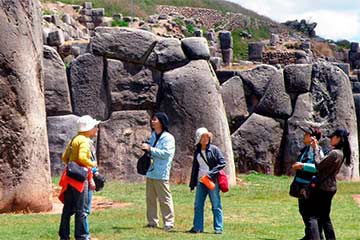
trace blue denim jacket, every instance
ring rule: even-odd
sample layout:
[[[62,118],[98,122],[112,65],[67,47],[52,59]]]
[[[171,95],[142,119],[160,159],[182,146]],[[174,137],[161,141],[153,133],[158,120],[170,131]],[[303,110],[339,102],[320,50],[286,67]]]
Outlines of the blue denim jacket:
[[[175,141],[174,137],[170,133],[165,131],[161,135],[158,141],[154,147],[152,147],[150,151],[151,155],[152,162],[148,171],[146,175],[147,178],[162,180],[169,180],[171,165],[172,167],[172,162],[175,152]],[[150,137],[149,144],[152,146],[156,139],[156,135],[153,130]]]

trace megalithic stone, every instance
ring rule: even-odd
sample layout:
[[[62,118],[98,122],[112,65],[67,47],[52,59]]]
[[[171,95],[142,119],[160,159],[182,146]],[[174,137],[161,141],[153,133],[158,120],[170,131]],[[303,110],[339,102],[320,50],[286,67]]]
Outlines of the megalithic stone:
[[[38,1],[14,1],[0,0],[0,25],[0,144],[0,213],[14,211],[27,211],[36,212],[52,210],[50,169],[45,107],[42,57],[43,59],[43,50],[40,6]]]

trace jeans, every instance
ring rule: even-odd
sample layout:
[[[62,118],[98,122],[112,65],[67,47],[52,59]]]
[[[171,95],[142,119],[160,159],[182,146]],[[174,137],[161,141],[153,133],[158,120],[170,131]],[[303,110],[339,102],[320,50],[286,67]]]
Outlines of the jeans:
[[[318,223],[316,215],[316,207],[315,202],[313,198],[305,200],[306,199],[300,199],[298,200],[299,206],[299,211],[303,219],[303,221],[305,225],[305,237],[302,239],[311,240],[319,240],[320,238],[319,232]]]
[[[336,240],[336,238],[333,226],[330,218],[331,206],[332,199],[336,192],[337,191],[331,192],[327,191],[319,190],[316,197],[317,197],[317,204],[318,218],[319,232],[322,240],[322,231],[324,232],[326,240]]]
[[[86,225],[85,223],[87,215],[85,211],[85,205],[87,201],[88,189],[88,183],[89,182],[85,181],[85,186],[83,192],[79,192],[69,184],[67,189],[64,193],[64,203],[59,230],[59,235],[61,239],[70,239],[70,219],[73,214],[75,214],[75,240],[86,240],[88,233],[86,230]]]
[[[214,228],[215,231],[223,231],[223,216],[220,195],[219,186],[217,180],[215,183],[215,189],[211,191],[204,185],[202,183],[198,182],[196,189],[196,193],[194,207],[194,212],[193,229],[197,231],[203,232],[204,228],[204,209],[205,201],[208,194],[212,205]]]
[[[88,239],[90,239],[89,221],[89,216],[91,212],[92,202],[93,195],[93,191],[92,190],[88,190],[88,197],[87,204],[85,206],[85,211],[87,215],[86,217],[85,224],[86,231],[88,234]]]

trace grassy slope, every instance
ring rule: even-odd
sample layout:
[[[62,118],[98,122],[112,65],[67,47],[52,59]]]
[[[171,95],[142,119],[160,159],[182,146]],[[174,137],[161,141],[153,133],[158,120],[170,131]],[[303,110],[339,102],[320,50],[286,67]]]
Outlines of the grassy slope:
[[[243,177],[249,184],[245,186],[232,188],[229,193],[222,195],[222,199],[224,214],[224,233],[221,237],[212,234],[212,221],[211,206],[208,201],[205,212],[205,233],[195,236],[184,232],[192,226],[194,193],[191,193],[186,185],[172,185],[172,191],[174,199],[176,218],[175,232],[167,233],[160,229],[150,229],[142,228],[145,224],[145,184],[127,184],[115,182],[108,183],[105,190],[98,194],[118,201],[132,203],[132,207],[127,207],[119,209],[111,209],[92,213],[90,220],[92,235],[100,240],[131,239],[236,239],[268,239],[279,240],[300,239],[303,235],[303,224],[297,208],[297,200],[288,196],[288,189],[291,179],[284,177],[277,177],[258,174],[252,174]],[[0,215],[0,225],[1,239],[15,240],[30,239],[56,239],[60,215]],[[340,183],[338,192],[334,200],[332,215],[336,233],[339,239],[346,240],[360,240],[358,229],[360,222],[358,215],[359,208],[352,199],[351,194],[358,194],[358,183]]]

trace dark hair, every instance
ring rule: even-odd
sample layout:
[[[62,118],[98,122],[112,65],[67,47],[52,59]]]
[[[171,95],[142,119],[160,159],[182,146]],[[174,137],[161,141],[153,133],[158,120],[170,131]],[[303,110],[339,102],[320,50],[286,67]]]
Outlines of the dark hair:
[[[167,115],[165,114],[167,113],[161,112],[156,112],[151,118],[151,119],[155,117],[160,121],[162,128],[163,131],[167,131],[168,133],[169,120]]]
[[[336,129],[331,135],[331,137],[334,136],[340,137],[341,138],[339,142],[335,147],[335,149],[342,149],[344,156],[345,164],[346,166],[350,166],[351,162],[351,151],[350,144],[348,139],[349,133],[346,129]]]
[[[320,128],[312,128],[312,133],[309,135],[313,136],[318,140],[320,140],[322,135],[321,130]]]

